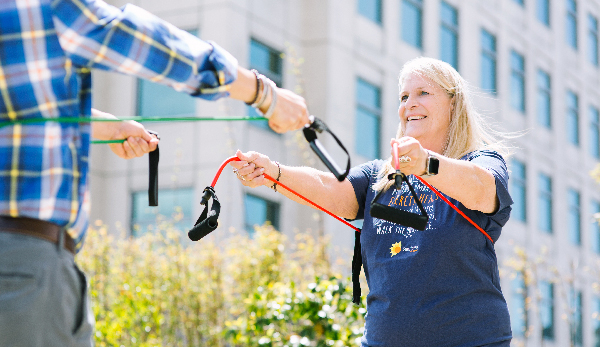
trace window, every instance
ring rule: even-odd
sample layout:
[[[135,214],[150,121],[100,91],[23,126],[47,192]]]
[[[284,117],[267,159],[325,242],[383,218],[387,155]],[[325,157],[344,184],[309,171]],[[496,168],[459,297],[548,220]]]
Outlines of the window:
[[[600,201],[594,200],[591,203],[591,209],[592,215],[590,232],[591,230],[591,235],[590,239],[592,244],[592,250],[600,255],[600,225],[598,219],[600,216]]]
[[[600,159],[600,114],[599,109],[591,105],[589,108],[590,132],[590,137],[589,141],[590,151],[590,155],[597,159]]]
[[[187,232],[193,225],[195,221],[193,214],[194,189],[190,187],[181,189],[159,190],[159,206],[154,207],[148,206],[148,191],[132,192],[132,212],[131,225],[132,235],[137,236],[148,231],[150,225],[156,225],[158,216],[164,216],[167,221],[172,221],[176,229]]]
[[[550,25],[550,6],[549,1],[551,0],[536,0],[536,16],[539,21],[549,27]]]
[[[484,29],[482,29],[481,40],[481,88],[485,91],[495,95],[497,93],[496,72],[497,59],[496,42],[496,38]]]
[[[598,66],[599,64],[599,57],[598,42],[599,38],[598,27],[598,22],[597,18],[590,14],[588,14],[588,59],[593,65]]]
[[[523,273],[518,271],[515,278],[511,281],[511,291],[512,297],[510,310],[511,328],[514,335],[520,337],[525,336],[528,325],[528,314],[526,304],[528,295]]]
[[[515,109],[523,113],[525,112],[525,68],[524,57],[516,52],[511,50],[511,61],[510,59],[511,67],[511,106]]]
[[[441,22],[440,45],[440,58],[451,65],[458,70],[458,11],[453,7],[442,0],[441,7]]]
[[[573,189],[568,189],[568,211],[569,235],[571,242],[575,245],[581,245],[581,225],[580,196],[579,192]]]
[[[592,322],[594,341],[594,342],[593,346],[598,347],[600,347],[600,297],[596,297],[594,301],[594,306],[592,309],[593,312],[592,315],[593,324]]]
[[[541,281],[539,286],[540,292],[540,315],[541,319],[542,335],[544,339],[548,339],[553,340],[554,338],[554,288],[553,284],[545,281]]]
[[[540,69],[538,69],[537,78],[537,116],[539,124],[548,128],[551,128],[551,82],[550,77],[547,73]]]
[[[539,179],[539,186],[538,207],[539,211],[538,215],[539,219],[538,221],[540,230],[548,233],[552,233],[553,226],[552,219],[552,182],[550,177],[540,172]]]
[[[172,88],[168,86],[152,82],[148,80],[138,79],[137,84],[137,115],[146,118],[195,116],[196,112],[196,99],[185,93],[176,91]],[[197,37],[197,29],[189,32]]]
[[[257,40],[251,39],[250,46],[250,68],[255,69],[273,81],[279,87],[281,87],[283,78],[282,71],[283,62],[281,56],[281,52],[275,50]],[[250,124],[266,129],[270,129],[268,126],[268,120],[262,121],[251,121]],[[261,115],[252,107],[248,106],[248,117],[261,117]]]
[[[567,131],[567,135],[568,141],[577,146],[579,145],[579,113],[578,96],[573,92],[569,90],[567,93]]]
[[[245,228],[251,236],[254,232],[254,226],[261,226],[268,222],[270,224],[276,229],[279,230],[279,212],[280,208],[279,204],[247,193],[244,200],[245,212]]]
[[[363,16],[379,24],[383,23],[382,22],[382,0],[358,0],[358,12]]]
[[[510,182],[510,194],[513,199],[514,203],[513,202],[512,216],[518,220],[526,223],[527,212],[526,214],[526,168],[524,163],[513,159],[511,163],[512,175]]]
[[[355,137],[356,139],[356,153],[370,159],[374,159],[379,158],[380,138],[381,97],[381,93],[379,88],[367,82],[360,78],[357,78],[356,97],[357,102],[356,111]]]
[[[401,16],[402,32],[401,34],[404,41],[420,49],[422,48],[422,33],[423,27],[422,23],[423,9],[423,0],[402,0],[402,12]]]
[[[566,18],[566,38],[567,42],[572,48],[577,49],[578,42],[577,37],[577,5],[575,0],[566,0],[567,4],[566,9],[567,7]]]
[[[570,323],[570,328],[571,346],[583,346],[583,326],[582,322],[583,318],[582,309],[582,291],[576,291],[573,287],[569,292],[569,296],[571,312]]]

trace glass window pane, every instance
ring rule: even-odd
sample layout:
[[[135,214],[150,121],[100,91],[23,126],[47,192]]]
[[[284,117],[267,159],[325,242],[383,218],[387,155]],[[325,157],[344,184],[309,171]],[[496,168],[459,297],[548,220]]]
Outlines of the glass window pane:
[[[542,326],[542,335],[544,339],[548,339],[553,340],[554,338],[554,287],[552,283],[541,281],[540,284],[540,314]]]
[[[570,334],[572,346],[582,346],[583,342],[582,315],[582,295],[581,291],[577,291],[573,288],[571,288],[568,294],[569,306],[571,310],[570,324],[571,334]]]
[[[168,221],[172,221],[175,228],[181,231],[187,232],[193,225],[195,221],[193,214],[194,191],[192,187],[179,189],[163,189],[159,190],[159,206],[154,207],[148,206],[148,191],[133,192],[132,197],[132,210],[131,229],[134,236],[140,235],[149,230],[149,226],[156,225],[158,216],[162,216]]]
[[[248,233],[252,235],[254,232],[254,227],[265,225],[267,222],[272,225],[275,229],[279,229],[279,204],[247,193],[244,200],[245,214],[245,226]]]
[[[600,114],[599,110],[593,106],[589,106],[589,119],[590,123],[589,134],[590,137],[589,142],[590,155],[597,159],[600,159]]]
[[[567,43],[573,48],[577,49],[577,11],[576,4],[575,0],[566,0],[567,4],[566,23],[566,35]]]
[[[590,237],[593,251],[600,254],[600,224],[598,219],[600,218],[600,201],[593,200],[591,204],[591,210],[592,214],[591,219],[591,225],[590,230],[591,234]]]
[[[379,158],[379,136],[380,132],[379,121],[379,117],[360,108],[357,108],[356,113],[356,153],[369,159],[374,159]]]
[[[542,70],[538,70],[537,77],[537,118],[539,124],[548,128],[551,128],[551,95],[550,76]]]
[[[577,146],[579,145],[579,120],[578,97],[576,94],[571,91],[567,91],[567,130],[566,128],[568,141]]]
[[[545,232],[552,233],[553,224],[552,221],[552,185],[551,178],[544,174],[539,174],[539,183],[538,190],[539,188],[538,205],[538,219],[539,229]]]
[[[572,189],[568,189],[568,213],[569,233],[570,241],[575,245],[581,245],[581,233],[580,200],[580,193]]]
[[[520,221],[525,222],[527,217],[526,208],[526,173],[525,164],[517,160],[511,160],[511,169],[512,173],[509,187],[511,196],[513,199],[513,205],[512,216]]]
[[[381,23],[381,4],[382,6],[381,0],[358,0],[358,12],[362,15],[371,20],[377,23]]]
[[[481,88],[485,91],[496,95],[496,41],[495,37],[482,28],[481,39],[482,50],[481,53]]]
[[[596,297],[594,300],[594,305],[592,309],[592,319],[593,335],[593,339],[594,343],[593,346],[598,347],[600,347],[600,297]]]
[[[599,65],[599,60],[598,41],[599,37],[598,30],[598,22],[597,18],[590,14],[588,14],[588,60],[593,64],[597,66]]]
[[[528,295],[522,272],[516,272],[515,277],[511,282],[511,304],[510,308],[511,328],[514,335],[520,337],[525,336],[528,324],[528,314],[526,308],[526,303]]]
[[[536,0],[536,16],[539,21],[548,26],[550,26],[550,11],[549,0]]]
[[[441,60],[446,61],[456,69],[458,69],[458,11],[453,7],[442,1],[441,8],[441,22],[440,45],[440,56]]]
[[[355,135],[356,141],[356,152],[361,155],[369,159],[374,159],[379,158],[380,138],[381,93],[379,88],[359,78],[357,78],[356,97],[357,102],[356,113]]]
[[[418,48],[422,48],[422,9],[423,7],[422,0],[403,0],[402,5],[402,16],[401,14],[402,22],[402,39],[406,42]]]
[[[525,112],[525,81],[524,60],[523,56],[519,54],[512,50],[511,55],[511,103],[512,107],[521,112]]]

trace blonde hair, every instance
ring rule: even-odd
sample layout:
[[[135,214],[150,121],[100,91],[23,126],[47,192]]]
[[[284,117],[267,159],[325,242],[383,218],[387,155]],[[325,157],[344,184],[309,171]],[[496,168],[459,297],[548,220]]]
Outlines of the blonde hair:
[[[500,133],[491,129],[475,109],[472,103],[470,90],[467,83],[459,73],[449,64],[440,60],[426,57],[420,57],[408,61],[403,67],[399,75],[399,90],[401,90],[404,82],[410,75],[418,74],[429,79],[443,89],[451,99],[452,107],[450,123],[445,146],[442,155],[455,159],[459,159],[468,153],[476,150],[489,149],[496,151],[505,156],[509,155],[508,148],[501,140],[505,137]],[[396,171],[392,166],[390,157],[378,173],[378,182],[372,187],[376,191],[390,189],[393,182],[387,180],[387,175]],[[405,130],[401,121],[395,138],[403,138]]]

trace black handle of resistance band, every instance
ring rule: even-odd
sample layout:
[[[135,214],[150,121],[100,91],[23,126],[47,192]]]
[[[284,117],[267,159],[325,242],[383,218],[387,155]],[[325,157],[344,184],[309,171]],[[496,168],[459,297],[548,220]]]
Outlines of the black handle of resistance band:
[[[149,156],[149,187],[148,192],[149,206],[158,206],[158,167],[160,154],[158,144],[156,149],[148,154]],[[160,136],[155,132],[150,130],[146,130],[151,134],[160,140]]]
[[[359,278],[360,273],[362,266],[361,243],[360,239],[361,231],[356,229],[355,234],[355,239],[354,252],[352,262],[352,273],[353,295],[353,301],[356,305],[360,305],[361,290]]]
[[[407,184],[412,195],[421,213],[420,215],[418,214],[409,212],[378,203],[377,201],[383,192],[383,190],[379,191],[371,203],[370,212],[371,216],[398,224],[413,228],[422,231],[427,227],[428,220],[428,216],[407,177],[398,171],[396,173],[388,176],[389,179],[394,179],[396,188],[399,189],[403,180]]]
[[[349,173],[350,167],[350,156],[346,148],[338,138],[327,126],[323,121],[311,115],[312,121],[311,125],[306,125],[303,129],[303,133],[311,148],[325,165],[334,175],[339,182],[343,181]],[[331,157],[319,141],[316,132],[322,133],[320,132],[326,131],[331,134],[337,143],[347,155],[347,164],[344,172]]]
[[[218,219],[220,212],[220,203],[214,191],[213,187],[210,186],[205,188],[203,198],[202,196],[201,204],[206,206],[192,229],[188,233],[188,237],[193,241],[198,241],[213,231],[218,227]],[[209,213],[208,211],[208,203],[211,197],[213,199],[213,203]]]

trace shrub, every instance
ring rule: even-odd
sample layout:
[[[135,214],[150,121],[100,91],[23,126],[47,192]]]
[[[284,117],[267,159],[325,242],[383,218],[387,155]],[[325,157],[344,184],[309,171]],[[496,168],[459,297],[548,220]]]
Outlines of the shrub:
[[[208,238],[193,244],[166,222],[161,222],[155,230],[134,238],[122,236],[114,237],[100,222],[90,229],[83,249],[77,257],[77,261],[89,278],[93,310],[96,318],[96,345],[101,346],[351,346],[362,333],[364,309],[351,303],[351,285],[348,280],[333,272],[323,250],[328,246],[326,241],[316,239],[308,234],[297,234],[292,241],[270,227],[258,227],[252,239],[246,233],[218,230],[214,233],[227,233],[225,240],[217,245]]]

